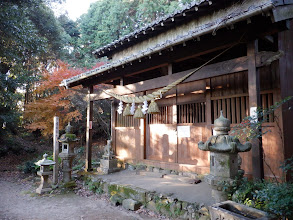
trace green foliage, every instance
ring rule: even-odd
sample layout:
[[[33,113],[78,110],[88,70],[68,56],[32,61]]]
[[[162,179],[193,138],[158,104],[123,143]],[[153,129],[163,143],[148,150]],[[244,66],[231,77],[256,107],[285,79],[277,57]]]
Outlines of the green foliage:
[[[90,190],[95,193],[100,194],[104,193],[103,192],[102,186],[101,182],[97,182],[90,180],[89,179],[86,183],[89,189]]]
[[[283,171],[285,174],[289,172],[293,172],[293,155],[292,157],[287,159],[282,163],[280,167]]]
[[[249,141],[253,139],[261,137],[268,132],[270,131],[267,129],[266,130],[262,129],[264,126],[263,124],[268,121],[266,120],[269,116],[274,114],[275,110],[282,106],[285,103],[292,99],[292,95],[278,102],[266,109],[261,108],[257,108],[256,112],[254,115],[248,116],[243,119],[241,123],[233,127],[230,134],[235,136],[240,139],[246,139],[246,141]]]
[[[32,99],[31,92],[40,76],[40,70],[46,69],[52,61],[61,54],[62,48],[62,36],[63,30],[59,23],[55,18],[53,12],[47,5],[54,1],[44,0],[30,0],[26,1],[20,0],[9,1],[5,0],[0,2],[0,126],[0,134],[2,137],[10,133],[16,133],[21,123],[22,105]]]
[[[232,192],[233,194],[231,199],[236,202],[244,204],[248,206],[263,210],[269,213],[277,216],[280,218],[282,217],[290,219],[293,217],[293,187],[292,183],[277,183],[269,181],[248,181],[245,177],[238,185],[238,187],[233,188]]]
[[[18,170],[24,173],[29,174],[36,174],[39,168],[39,166],[35,165],[35,161],[33,160],[29,160],[31,161],[27,161],[23,163],[24,164],[18,166]]]
[[[184,3],[189,3],[193,0],[177,1],[179,0],[140,0],[136,1],[114,0],[103,0],[93,3],[87,13],[81,16],[82,17],[78,20],[81,36],[78,42],[79,43],[79,47],[75,49],[74,53],[79,56],[78,64],[87,67],[91,66],[96,62],[92,54],[93,51],[126,35],[142,27],[160,17],[168,14],[182,7]]]

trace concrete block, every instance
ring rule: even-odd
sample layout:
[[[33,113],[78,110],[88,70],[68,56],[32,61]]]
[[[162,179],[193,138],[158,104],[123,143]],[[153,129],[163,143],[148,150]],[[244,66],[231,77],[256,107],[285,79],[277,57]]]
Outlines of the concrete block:
[[[125,209],[135,211],[139,209],[141,205],[142,204],[132,199],[125,199],[122,201],[122,205]]]
[[[211,219],[218,219],[216,218],[227,219],[241,220],[258,219],[267,220],[271,219],[266,212],[253,208],[231,201],[228,200],[228,201],[217,203],[209,207],[210,215],[211,215]]]

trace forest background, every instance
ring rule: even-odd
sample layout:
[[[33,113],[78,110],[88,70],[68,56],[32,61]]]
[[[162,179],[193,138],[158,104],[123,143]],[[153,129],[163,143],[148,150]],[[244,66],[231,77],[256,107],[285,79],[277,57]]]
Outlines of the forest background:
[[[193,0],[102,0],[92,3],[88,11],[75,21],[71,20],[66,13],[56,17],[53,11],[54,5],[61,4],[65,0],[1,0],[0,5],[0,154],[5,153],[4,149],[15,140],[15,136],[23,136],[32,134],[36,137],[44,137],[49,140],[52,136],[53,122],[53,116],[60,116],[60,129],[68,122],[72,122],[76,132],[83,140],[85,131],[86,106],[80,86],[70,91],[58,86],[62,80],[71,77],[89,69],[95,68],[107,62],[107,58],[95,59],[91,52],[161,17],[174,12]],[[110,134],[109,130],[110,116],[110,105],[108,101],[95,102],[94,124],[96,136],[108,138]]]

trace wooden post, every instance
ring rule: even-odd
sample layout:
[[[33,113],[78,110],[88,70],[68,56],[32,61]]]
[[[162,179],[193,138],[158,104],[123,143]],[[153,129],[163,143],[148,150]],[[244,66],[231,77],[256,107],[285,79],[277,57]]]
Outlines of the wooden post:
[[[248,69],[248,85],[249,99],[250,115],[254,114],[258,106],[259,108],[261,104],[260,97],[260,93],[259,72],[256,67],[256,54],[258,51],[258,40],[254,40],[256,41],[248,42],[247,45]],[[263,159],[262,140],[260,137],[259,139],[253,140],[252,143],[253,144],[252,149],[252,168],[253,178],[256,179],[260,179],[264,178]]]
[[[212,119],[212,115],[211,94],[211,79],[206,79],[206,113],[205,111],[206,117],[206,133],[207,137],[213,136],[212,135],[212,123],[213,125]]]
[[[284,52],[284,56],[281,57],[279,61],[280,84],[281,92],[281,98],[283,99],[289,96],[293,96],[293,76],[292,72],[293,66],[293,23],[291,20],[290,24],[290,29],[279,33],[278,42],[279,50],[282,50]],[[292,98],[289,102],[285,103],[282,107],[282,112],[280,120],[282,129],[283,136],[284,158],[285,159],[292,157],[293,153],[293,149],[292,145],[293,141],[293,132],[292,128],[293,116],[293,101]],[[288,172],[286,177],[286,181],[293,180],[293,172]]]
[[[140,147],[141,149],[140,154],[138,159],[140,160],[138,161],[145,159],[146,159],[146,118],[142,119],[140,119],[140,136],[141,140],[140,141],[141,145]]]
[[[111,133],[112,147],[115,155],[117,155],[116,152],[116,134],[115,127],[116,115],[115,106],[115,102],[113,99],[111,102]]]
[[[53,167],[53,185],[57,185],[58,183],[58,173],[59,163],[58,159],[59,151],[59,143],[57,139],[58,139],[59,135],[59,117],[55,115],[53,121],[54,119],[53,136],[53,159],[55,163],[55,165]]]
[[[88,173],[88,171],[92,171],[91,156],[92,158],[92,129],[93,111],[93,101],[91,101],[90,96],[93,92],[93,86],[89,86],[88,89],[88,100],[87,113],[87,117],[86,136],[86,154],[85,169]]]
[[[168,66],[168,75],[172,75],[173,73],[173,67],[172,63],[169,63]]]

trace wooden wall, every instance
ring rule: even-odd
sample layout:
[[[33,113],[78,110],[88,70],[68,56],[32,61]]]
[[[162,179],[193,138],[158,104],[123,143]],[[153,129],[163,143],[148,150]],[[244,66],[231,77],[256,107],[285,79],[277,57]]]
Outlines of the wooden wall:
[[[232,123],[232,127],[241,122],[244,117],[248,116],[249,112],[248,79],[247,71],[215,77],[208,80],[201,80],[181,84],[171,91],[164,95],[163,99],[157,101],[160,107],[161,113],[157,115],[148,115],[145,121],[146,125],[146,133],[139,132],[139,122],[130,118],[126,119],[120,118],[124,116],[117,116],[116,131],[116,147],[118,155],[127,152],[127,159],[134,161],[142,161],[147,164],[169,169],[173,168],[179,170],[184,170],[203,173],[209,171],[209,153],[199,150],[197,144],[200,141],[206,141],[211,134],[212,124],[215,119],[219,116],[220,110],[223,110],[224,116],[230,119]],[[271,115],[266,118],[265,126],[270,130],[267,134],[263,136],[263,145],[265,157],[264,169],[266,178],[272,177],[274,172],[279,178],[281,174],[278,167],[283,158],[283,151],[277,123],[275,120],[276,115]],[[267,67],[263,67],[259,69],[260,77],[262,106],[266,108],[272,105],[274,102],[279,101],[279,78],[276,69],[278,63],[275,62]],[[249,177],[252,173],[251,151],[247,153],[240,153],[243,160],[242,167]],[[190,137],[177,137],[177,126],[184,126],[190,126]],[[141,142],[141,135],[145,136],[146,142]],[[143,151],[145,155],[141,157]]]

